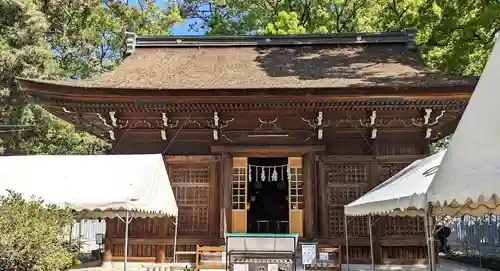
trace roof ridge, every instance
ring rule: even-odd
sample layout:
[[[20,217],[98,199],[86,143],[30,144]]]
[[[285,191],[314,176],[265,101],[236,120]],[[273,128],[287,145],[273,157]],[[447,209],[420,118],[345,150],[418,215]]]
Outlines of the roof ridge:
[[[218,36],[188,36],[184,35],[178,36],[137,36],[133,33],[128,33],[127,46],[134,46],[128,50],[131,54],[136,47],[228,47],[251,46],[286,46],[321,45],[326,45],[367,44],[376,44],[399,43],[406,44],[409,49],[414,49],[415,45],[414,40],[414,33],[417,31],[413,28],[405,28],[387,32],[359,33],[320,34],[281,35],[262,35]]]

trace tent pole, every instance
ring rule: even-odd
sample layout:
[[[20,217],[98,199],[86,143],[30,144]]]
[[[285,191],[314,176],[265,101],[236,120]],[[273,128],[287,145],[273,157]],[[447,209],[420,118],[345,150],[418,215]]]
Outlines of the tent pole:
[[[173,262],[176,263],[176,247],[177,243],[178,227],[178,216],[176,216],[175,219],[175,227],[174,234],[173,251]]]
[[[125,212],[125,225],[124,250],[124,266],[123,270],[126,271],[127,269],[128,251],[128,245],[129,225],[130,221],[129,220],[129,212],[127,209]]]
[[[428,257],[428,267],[429,271],[432,271],[431,254],[431,248],[429,232],[429,226],[428,215],[428,210],[426,210],[425,213],[424,218],[424,222],[425,236],[427,245]]]
[[[434,232],[435,226],[433,222],[432,215],[432,207],[429,207],[428,210],[429,210],[427,216],[428,214],[428,221],[430,238],[431,247],[430,245],[431,251],[431,259],[432,259],[431,263],[432,267],[432,271],[435,271],[436,269],[436,255],[435,251]]]
[[[368,215],[368,219],[369,235],[370,248],[371,260],[371,265],[372,271],[376,271],[375,270],[374,253],[373,242],[372,222],[371,215]]]
[[[347,215],[344,215],[344,223],[345,239],[346,245],[345,243],[346,251],[346,257],[347,271],[349,271],[349,252],[348,235],[348,230],[347,219]]]

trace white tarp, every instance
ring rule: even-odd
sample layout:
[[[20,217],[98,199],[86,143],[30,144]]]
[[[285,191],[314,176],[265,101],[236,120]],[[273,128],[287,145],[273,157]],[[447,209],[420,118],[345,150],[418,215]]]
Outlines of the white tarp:
[[[473,94],[453,136],[451,143],[440,167],[429,189],[428,200],[434,205],[440,207],[434,208],[441,213],[452,215],[459,213],[468,213],[474,215],[481,215],[487,213],[500,214],[500,201],[498,197],[500,193],[500,42],[498,38]]]
[[[346,215],[364,215],[382,213],[390,215],[425,215],[418,209],[428,209],[429,203],[432,207],[432,215],[438,215],[459,216],[467,214],[474,216],[480,216],[491,213],[500,215],[500,201],[498,197],[500,193],[500,96],[499,88],[500,84],[500,42],[498,36],[495,45],[481,76],[470,101],[461,119],[447,151],[415,162],[385,182],[353,202],[345,206]],[[421,167],[425,170],[438,161],[442,162],[436,174],[424,176],[419,168],[427,162],[430,166]]]
[[[0,157],[0,196],[5,196],[8,189],[23,195],[27,200],[34,196],[43,200],[47,203],[63,207],[69,207],[81,213],[84,218],[114,217],[123,210],[131,210],[134,217],[177,216],[178,209],[161,153],[152,155],[69,155],[59,156],[45,155],[23,156],[10,156]]]
[[[409,215],[423,215],[428,205],[426,194],[429,187],[445,153],[445,150],[433,155],[416,161],[411,164],[392,177],[371,190],[366,194],[356,200],[345,206],[345,214],[349,216],[376,215],[398,215],[402,216]]]

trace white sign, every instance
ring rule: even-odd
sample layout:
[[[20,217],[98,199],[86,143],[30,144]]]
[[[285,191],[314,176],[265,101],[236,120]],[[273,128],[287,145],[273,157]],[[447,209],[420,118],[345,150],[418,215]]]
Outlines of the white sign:
[[[233,271],[248,271],[249,269],[249,268],[248,264],[233,264]]]
[[[316,258],[316,245],[314,244],[302,244],[301,249],[302,247],[302,262],[305,266],[307,264],[312,264],[315,262]]]
[[[329,256],[327,252],[320,252],[319,255],[319,260],[322,261],[327,261],[329,260]]]
[[[279,267],[278,264],[268,264],[268,271],[279,271]]]

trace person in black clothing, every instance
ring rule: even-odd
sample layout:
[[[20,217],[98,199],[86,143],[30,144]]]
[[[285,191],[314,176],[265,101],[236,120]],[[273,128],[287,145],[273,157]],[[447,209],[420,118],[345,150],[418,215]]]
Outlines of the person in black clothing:
[[[445,226],[440,226],[436,233],[436,237],[440,242],[440,250],[438,251],[446,253],[450,250],[449,249],[447,239],[451,234],[451,230],[449,227]]]

